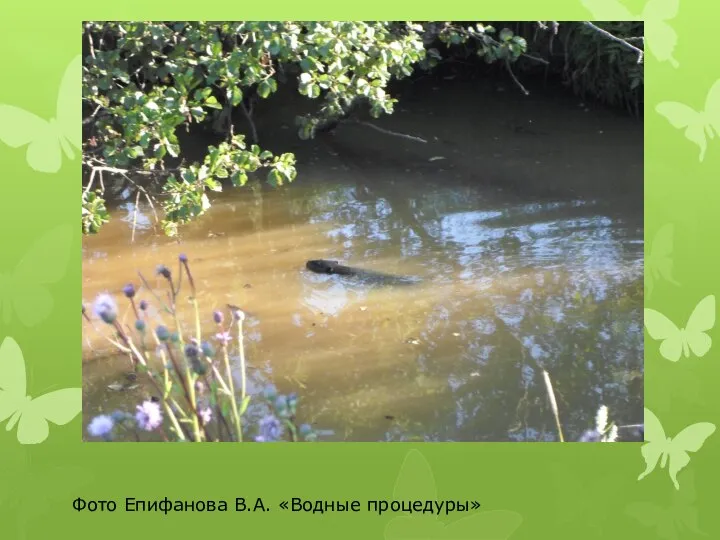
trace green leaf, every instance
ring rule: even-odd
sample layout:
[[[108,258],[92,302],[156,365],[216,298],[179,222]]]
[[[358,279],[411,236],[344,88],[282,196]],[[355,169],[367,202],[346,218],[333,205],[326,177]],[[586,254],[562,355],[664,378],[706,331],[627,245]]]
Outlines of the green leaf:
[[[221,192],[222,190],[222,184],[219,182],[211,178],[206,178],[205,183],[206,187],[211,190],[217,192]],[[227,171],[226,174],[227,176]]]
[[[135,146],[127,149],[127,153],[129,158],[134,159],[144,154],[143,149],[141,146]]]
[[[235,187],[240,187],[244,186],[247,182],[248,178],[247,174],[243,171],[235,171],[231,176],[231,181]]]
[[[283,180],[282,176],[275,168],[269,171],[267,178],[267,183],[274,187],[277,187],[283,184]]]
[[[302,140],[309,140],[312,136],[313,130],[313,126],[309,122],[305,124],[301,125],[298,131],[298,137]]]
[[[514,34],[510,29],[506,28],[505,28],[500,31],[499,37],[500,41],[506,42],[511,40],[513,38]]]
[[[167,149],[166,145],[160,144],[159,144],[155,146],[154,155],[154,157],[158,159],[159,160],[163,159],[167,153]]]
[[[266,80],[263,80],[258,86],[258,94],[261,98],[265,99],[269,96],[272,91],[272,88],[270,83]]]
[[[194,95],[194,99],[197,101],[204,101],[208,99],[211,95],[212,93],[212,89],[208,87],[205,88],[196,90],[193,95]]]
[[[234,86],[229,90],[230,96],[230,101],[233,107],[238,106],[242,102],[243,98],[243,92],[239,86]]]
[[[245,396],[245,397],[240,404],[238,408],[238,414],[241,416],[245,413],[249,404],[250,400],[250,396]]]
[[[176,144],[173,144],[169,143],[165,145],[168,153],[173,157],[176,158],[179,156],[180,150],[180,146]]]
[[[222,110],[222,105],[218,103],[217,98],[213,97],[215,96],[211,96],[206,99],[205,104],[207,107],[215,109]]]

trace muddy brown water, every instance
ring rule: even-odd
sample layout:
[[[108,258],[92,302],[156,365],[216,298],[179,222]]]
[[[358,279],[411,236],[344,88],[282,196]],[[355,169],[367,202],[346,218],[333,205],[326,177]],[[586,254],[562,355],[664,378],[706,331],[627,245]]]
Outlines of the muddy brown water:
[[[391,137],[362,126],[344,126],[335,134],[304,143],[292,137],[292,101],[269,112],[264,146],[297,153],[299,178],[290,186],[275,189],[254,185],[212,196],[212,210],[184,229],[178,242],[154,230],[152,210],[127,203],[114,210],[112,221],[97,235],[83,239],[83,294],[86,302],[105,290],[117,295],[124,322],[133,323],[120,292],[123,285],[137,280],[138,270],[163,291],[153,269],[162,262],[177,272],[177,255],[187,253],[198,288],[205,332],[213,336],[211,312],[232,302],[250,313],[245,328],[250,393],[254,395],[270,384],[300,396],[299,420],[323,430],[328,441],[554,441],[558,438],[541,370],[548,369],[555,389],[565,438],[574,439],[592,425],[597,408],[604,403],[618,424],[641,423],[643,404],[643,123],[554,91],[535,90],[529,98],[519,95],[510,85],[444,81],[443,85],[419,82],[405,91],[394,115],[376,122],[382,128],[424,137],[427,144]],[[143,386],[118,391],[129,364],[85,324],[83,354],[85,419],[120,408],[131,410],[149,391]],[[422,278],[418,285],[375,287],[338,276],[311,274],[304,262],[319,257],[367,269]],[[139,296],[158,303],[143,290]]]

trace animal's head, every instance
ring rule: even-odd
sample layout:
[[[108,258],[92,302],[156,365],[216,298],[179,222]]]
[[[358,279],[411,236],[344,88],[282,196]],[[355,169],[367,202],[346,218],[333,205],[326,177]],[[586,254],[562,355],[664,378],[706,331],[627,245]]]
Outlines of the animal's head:
[[[338,261],[318,260],[309,260],[306,264],[307,269],[316,273],[325,273],[329,274],[333,272],[334,267],[338,264]]]

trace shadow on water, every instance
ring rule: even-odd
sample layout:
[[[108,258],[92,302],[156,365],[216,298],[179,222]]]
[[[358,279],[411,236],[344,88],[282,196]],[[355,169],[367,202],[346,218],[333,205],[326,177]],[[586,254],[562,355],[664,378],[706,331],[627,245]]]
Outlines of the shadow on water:
[[[553,441],[557,435],[542,375],[544,367],[552,377],[566,439],[573,440],[591,426],[599,405],[606,404],[617,423],[641,423],[643,406],[643,123],[589,107],[566,95],[539,91],[526,98],[495,83],[445,84],[440,92],[431,82],[406,87],[395,115],[377,121],[381,127],[427,138],[428,145],[386,136],[361,126],[344,126],[335,134],[307,142],[298,141],[289,127],[296,104],[290,99],[266,113],[263,144],[272,150],[296,152],[299,176],[294,185],[276,190],[255,186],[218,195],[209,214],[183,229],[180,243],[155,233],[148,208],[140,208],[134,243],[130,243],[133,205],[121,205],[100,235],[84,239],[83,286],[86,301],[102,290],[116,293],[140,271],[150,277],[159,262],[174,266],[181,251],[189,256],[205,313],[233,302],[251,313],[246,329],[252,394],[271,382],[284,392],[298,391],[301,398],[300,420],[334,432],[329,441]],[[84,330],[85,416],[136,404],[144,389],[110,390],[128,368],[127,359],[114,358],[103,341]],[[421,277],[423,282],[409,287],[377,287],[339,276],[312,274],[305,269],[306,260],[322,258],[377,271]]]

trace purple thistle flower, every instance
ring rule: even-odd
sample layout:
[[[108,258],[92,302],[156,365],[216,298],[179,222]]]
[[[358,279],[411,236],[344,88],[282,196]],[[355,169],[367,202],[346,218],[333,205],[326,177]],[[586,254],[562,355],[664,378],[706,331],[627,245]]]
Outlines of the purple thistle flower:
[[[255,438],[256,442],[276,442],[280,440],[283,434],[283,427],[281,421],[276,416],[271,414],[264,417],[259,423],[259,430],[260,434]]]
[[[145,311],[147,310],[148,306],[148,302],[145,300],[141,300],[139,304],[139,306],[140,310]]]
[[[287,405],[289,409],[290,415],[293,416],[296,414],[298,399],[298,397],[296,393],[292,393],[287,396]]]
[[[126,297],[130,299],[131,299],[135,296],[136,292],[134,285],[130,283],[131,284],[127,284],[123,289],[123,292]]]
[[[184,266],[187,275],[192,291],[193,296],[195,296],[195,286],[191,271],[190,270],[187,256],[184,254],[180,254],[179,259],[182,266]]]
[[[263,393],[264,393],[265,398],[268,400],[274,400],[277,396],[277,390],[275,386],[271,384],[269,384],[265,389]]]
[[[194,359],[198,358],[199,354],[199,349],[195,343],[191,343],[186,345],[184,350],[185,352],[185,356],[189,359]]]
[[[138,427],[143,430],[148,431],[152,431],[158,428],[162,423],[162,412],[158,403],[151,401],[146,401],[137,407],[137,411],[135,417]]]
[[[289,416],[290,412],[288,408],[288,402],[286,396],[281,395],[276,398],[274,405],[275,411],[281,416]]]
[[[241,308],[237,306],[229,304],[228,305],[228,306],[231,310],[233,317],[234,321],[243,321],[245,318],[245,314]]]
[[[163,325],[159,325],[156,329],[156,333],[158,340],[163,341],[167,341],[170,337],[170,332],[167,327]]]
[[[156,271],[157,275],[162,275],[165,279],[171,280],[171,272],[167,267],[167,266],[161,264],[157,266]]]
[[[578,442],[601,442],[601,434],[596,430],[588,430],[583,433]]]
[[[200,350],[195,343],[188,343],[185,347],[185,357],[190,361],[190,365],[195,373],[198,375],[205,375],[207,372],[207,365],[200,358]]]
[[[106,293],[98,295],[93,305],[93,313],[108,324],[113,324],[117,317],[117,306],[115,301],[112,296]]]
[[[215,338],[223,344],[226,345],[232,341],[232,337],[228,331],[223,331],[223,332],[216,333]]]
[[[113,419],[107,415],[99,415],[92,419],[87,428],[89,435],[93,437],[101,437],[107,439],[110,435],[114,426]]]
[[[207,407],[199,411],[200,418],[202,422],[203,425],[206,425],[211,421],[212,417],[212,411],[210,407]]]
[[[224,319],[224,317],[223,313],[219,311],[215,311],[213,314],[213,319],[215,323],[219,325],[223,323]]]
[[[195,356],[196,357],[189,357],[190,364],[192,369],[194,373],[200,376],[204,376],[207,372],[208,368],[208,364],[202,361],[199,357]]]

